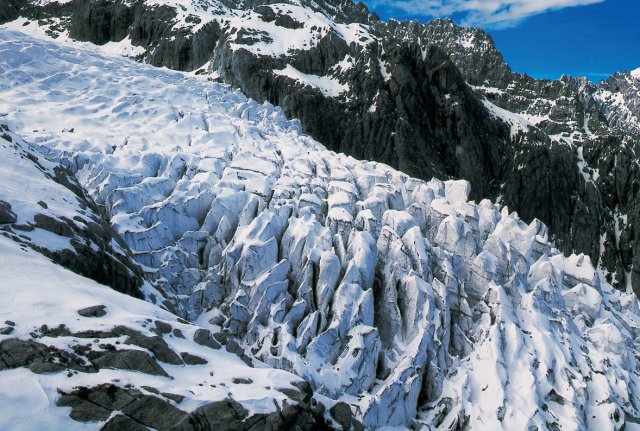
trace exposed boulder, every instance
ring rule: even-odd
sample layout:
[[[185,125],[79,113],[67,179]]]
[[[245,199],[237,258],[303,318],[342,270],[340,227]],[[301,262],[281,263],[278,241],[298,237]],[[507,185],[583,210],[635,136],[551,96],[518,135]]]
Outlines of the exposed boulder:
[[[106,315],[107,314],[106,310],[106,306],[102,305],[95,305],[78,310],[78,314],[84,317],[101,317]]]
[[[148,374],[164,376],[169,377],[166,372],[151,356],[144,352],[139,350],[105,350],[107,351],[97,352],[93,351],[89,353],[88,357],[92,363],[101,368],[106,368],[128,370],[137,371]]]
[[[208,362],[207,360],[196,355],[191,354],[187,352],[181,352],[180,355],[185,364],[190,365],[198,365],[207,364]]]
[[[197,329],[194,334],[193,339],[197,344],[206,346],[212,349],[218,350],[222,347],[219,342],[214,339],[210,331],[205,329]]]

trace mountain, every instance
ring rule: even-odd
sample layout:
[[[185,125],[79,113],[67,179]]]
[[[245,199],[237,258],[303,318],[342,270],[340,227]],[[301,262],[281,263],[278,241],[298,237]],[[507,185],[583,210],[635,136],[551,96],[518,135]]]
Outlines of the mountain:
[[[640,229],[638,147],[640,132],[640,82],[636,74],[620,73],[596,85],[583,78],[564,77],[555,81],[537,80],[511,71],[487,34],[481,30],[459,27],[449,20],[437,20],[430,23],[381,21],[363,5],[346,0],[304,0],[286,3],[220,0],[109,0],[93,1],[9,0],[0,5],[0,21],[10,28],[48,35],[55,38],[88,41],[157,66],[202,73],[241,89],[247,96],[282,107],[287,117],[300,119],[304,131],[329,148],[361,159],[381,161],[416,178],[465,179],[473,184],[471,199],[497,199],[517,211],[524,220],[540,219],[547,224],[558,247],[565,252],[587,253],[617,289],[640,291]]]
[[[53,42],[14,31],[0,30],[0,108],[2,163],[0,262],[1,323],[0,334],[0,428],[113,429],[374,429],[384,426],[417,429],[554,429],[633,430],[640,421],[639,361],[640,311],[635,293],[616,291],[585,254],[565,256],[552,243],[546,226],[538,220],[527,223],[502,203],[469,201],[473,185],[463,180],[420,180],[384,164],[333,152],[302,132],[301,122],[288,120],[280,107],[256,102],[206,74],[175,72],[108,54],[119,46]],[[90,249],[103,231],[102,241],[120,245],[106,257],[118,260],[136,283],[129,296],[99,284],[101,274],[86,272],[72,260],[56,260],[55,251],[67,250],[81,259],[75,244],[84,241]],[[507,116],[506,111],[484,100],[489,115]],[[55,222],[40,224],[41,213]],[[65,182],[51,173],[64,172]]]

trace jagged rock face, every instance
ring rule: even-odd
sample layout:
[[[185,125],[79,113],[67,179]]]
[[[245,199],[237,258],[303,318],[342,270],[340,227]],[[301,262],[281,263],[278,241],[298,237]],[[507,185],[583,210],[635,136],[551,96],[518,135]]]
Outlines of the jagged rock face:
[[[599,88],[593,96],[593,98],[604,116],[612,127],[625,131],[636,134],[640,133],[640,72],[637,71],[617,73],[600,83]]]
[[[22,8],[26,2],[19,0],[9,0],[0,4],[0,22],[8,22],[14,20],[19,17]]]
[[[586,164],[593,167],[598,176],[597,183],[603,207],[608,211],[604,226],[601,230],[601,239],[606,244],[616,245],[613,247],[603,247],[601,251],[602,267],[610,272],[607,277],[619,286],[633,287],[636,291],[640,278],[640,208],[638,204],[640,197],[640,174],[638,160],[640,153],[639,142],[625,136],[620,146],[620,140],[615,137],[599,137],[584,143],[583,152]]]
[[[107,45],[117,42],[115,49],[155,65],[210,74],[243,90],[248,96],[282,106],[289,118],[300,118],[303,130],[333,150],[344,152],[357,158],[381,161],[418,178],[465,178],[474,184],[472,199],[499,197],[527,220],[538,218],[548,224],[554,238],[563,250],[590,253],[598,265],[612,275],[610,281],[625,290],[627,274],[637,273],[639,267],[622,255],[629,254],[616,239],[616,218],[626,216],[623,229],[630,238],[640,227],[632,223],[637,217],[634,207],[618,207],[611,196],[603,196],[614,179],[594,176],[601,169],[597,162],[585,163],[585,147],[603,140],[616,147],[636,146],[640,132],[638,78],[630,73],[621,73],[596,86],[583,78],[564,78],[554,81],[537,80],[512,72],[486,32],[459,27],[448,20],[436,20],[428,24],[381,22],[362,5],[349,1],[268,4],[262,1],[144,2],[74,0],[65,4],[13,0],[0,8],[0,23],[17,19],[15,28],[32,19],[25,29],[38,25],[55,38],[60,35]],[[528,124],[524,134],[509,134],[509,115],[491,115],[482,106],[482,98],[517,115],[519,123]],[[640,289],[640,282],[632,281],[635,290]]]
[[[577,171],[568,161],[562,165],[562,172],[571,177],[582,175],[585,181],[574,181],[570,187],[562,187],[563,193],[554,193],[553,201],[562,204],[561,196],[572,196],[572,202],[559,214],[550,206],[539,209],[519,198],[527,193],[528,187],[518,187],[504,193],[505,202],[517,209],[526,218],[536,216],[548,223],[559,240],[559,245],[566,250],[577,250],[590,253],[608,275],[608,280],[621,289],[640,289],[637,258],[638,244],[635,233],[639,230],[637,200],[639,165],[629,161],[640,149],[640,115],[638,109],[640,101],[640,75],[637,71],[617,73],[596,85],[583,78],[563,77],[557,81],[537,80],[511,71],[504,61],[487,34],[477,29],[461,28],[446,20],[437,20],[423,27],[425,36],[433,38],[440,47],[445,50],[470,84],[495,104],[520,116],[546,133],[552,141],[577,155]],[[527,174],[533,184],[539,184],[538,179],[544,177],[544,170],[530,169]],[[407,34],[414,34],[416,30],[398,25]],[[552,183],[566,185],[565,180],[554,177]],[[531,166],[532,159],[521,162],[520,166]]]
[[[250,101],[238,92],[208,80],[31,39],[18,33],[4,32],[0,34],[0,50],[16,54],[3,67],[12,86],[3,87],[1,95],[15,107],[3,116],[9,125],[53,158],[71,169],[142,264],[147,279],[163,293],[166,306],[212,330],[180,327],[194,343],[192,354],[206,360],[220,343],[250,363],[252,358],[303,377],[326,408],[327,420],[355,429],[393,425],[447,429],[619,429],[639,419],[637,387],[639,319],[637,296],[616,291],[601,278],[587,255],[564,256],[550,243],[546,226],[537,220],[527,224],[507,208],[488,201],[470,202],[471,185],[465,181],[422,181],[377,162],[366,162],[331,152],[301,133],[298,123],[287,121],[282,110]],[[182,369],[170,362],[195,362],[178,351],[166,325],[155,325],[154,335],[138,327],[139,334],[112,330],[103,336],[141,347],[168,374]],[[100,368],[121,367],[133,350],[129,347],[88,359]],[[38,100],[57,100],[49,121],[41,118]],[[532,132],[512,118],[511,133],[521,137]],[[57,337],[78,336],[77,328],[53,331]],[[166,379],[151,363],[145,363],[144,373]],[[65,390],[75,404],[90,395]],[[499,116],[501,109],[486,101],[488,113]],[[135,95],[122,83],[136,83]],[[542,153],[540,163],[554,163]],[[95,302],[77,307],[82,312]],[[199,411],[195,420],[208,415]],[[74,133],[59,131],[61,125]]]
[[[498,88],[505,88],[511,80],[513,74],[500,53],[496,48],[490,36],[481,29],[459,27],[450,20],[446,19],[436,19],[424,25],[416,21],[406,22],[400,22],[392,20],[385,24],[377,24],[377,30],[381,33],[388,32],[398,39],[417,40],[422,46],[435,45],[443,49],[464,75],[468,83],[472,85],[481,85],[486,82],[496,83]]]
[[[319,41],[317,49],[297,52],[290,60],[275,59],[272,66],[269,61],[245,51],[234,51],[229,47],[220,49],[210,63],[210,70],[256,99],[269,101],[284,108],[287,115],[301,120],[303,130],[336,151],[344,152],[357,158],[377,160],[398,168],[411,175],[423,178],[455,176],[474,179],[476,196],[492,196],[497,192],[496,178],[501,177],[509,158],[507,152],[509,136],[507,127],[490,117],[477,97],[465,84],[459,72],[443,52],[432,46],[426,53],[418,44],[404,44],[394,38],[363,46],[349,45],[337,35],[329,34]],[[327,97],[320,91],[309,91],[279,71],[288,64],[305,74],[325,76],[338,82],[347,81],[348,89],[337,98]],[[383,54],[386,64],[380,65]]]
[[[557,80],[538,80],[519,73],[512,72],[495,46],[490,36],[480,29],[459,27],[449,20],[435,20],[425,25],[391,22],[389,26],[394,32],[407,38],[417,37],[435,44],[445,51],[460,70],[467,82],[495,103],[512,112],[520,114],[551,136],[566,132],[570,134],[576,130],[585,132],[584,125],[591,131],[610,134],[617,131],[635,134],[639,133],[638,100],[638,76],[628,72],[617,73],[596,85],[582,77],[564,76]]]

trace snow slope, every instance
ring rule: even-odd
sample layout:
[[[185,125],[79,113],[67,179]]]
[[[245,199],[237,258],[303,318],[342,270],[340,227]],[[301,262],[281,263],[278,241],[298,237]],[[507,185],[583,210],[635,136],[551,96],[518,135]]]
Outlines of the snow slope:
[[[96,352],[104,351],[108,342],[118,350],[131,349],[146,351],[141,347],[127,341],[125,336],[116,334],[106,337],[81,335],[89,331],[108,331],[121,325],[149,337],[157,336],[154,329],[160,322],[170,326],[169,333],[163,337],[171,350],[177,353],[186,352],[204,359],[207,363],[199,365],[171,364],[159,361],[166,375],[155,375],[134,370],[102,368],[98,371],[34,373],[25,368],[7,369],[0,371],[0,400],[0,430],[63,429],[98,429],[102,423],[81,424],[68,419],[68,409],[55,407],[61,391],[68,392],[79,386],[91,387],[101,384],[114,384],[120,387],[153,388],[159,392],[172,394],[184,399],[178,402],[166,397],[171,404],[186,412],[191,412],[208,403],[231,398],[239,402],[252,413],[270,413],[275,411],[274,401],[281,406],[284,400],[291,401],[279,388],[296,389],[288,382],[299,382],[297,377],[283,371],[250,367],[235,355],[222,350],[215,350],[191,341],[198,327],[179,322],[176,316],[151,304],[114,291],[60,267],[33,250],[22,248],[16,243],[0,236],[0,291],[4,299],[0,305],[1,318],[11,322],[14,329],[9,335],[0,335],[0,343],[12,338],[29,339],[36,333],[37,342],[71,352],[85,346]],[[76,311],[96,305],[105,305],[106,315],[102,317],[82,317]],[[57,328],[62,324],[70,333],[59,335],[45,332],[42,327]],[[251,380],[250,384],[236,384],[233,380],[238,378]],[[144,389],[144,393],[153,394],[152,389]]]
[[[367,427],[394,426],[520,430],[532,429],[595,430],[638,429],[638,337],[640,333],[640,313],[635,295],[618,292],[602,280],[586,255],[564,257],[549,242],[545,225],[535,220],[529,226],[507,209],[487,201],[467,202],[471,185],[463,181],[419,181],[379,163],[361,161],[328,151],[301,133],[296,122],[286,121],[280,109],[246,99],[241,93],[201,77],[159,69],[74,46],[64,46],[9,31],[0,31],[0,120],[51,159],[69,167],[129,247],[149,282],[161,292],[165,305],[183,317],[211,330],[229,349],[305,378],[336,421],[345,417],[335,413],[344,406]],[[174,382],[188,387],[203,376],[177,370]],[[17,247],[3,244],[3,254],[20,255]],[[61,308],[62,317],[86,303]],[[2,266],[3,279],[18,277]],[[146,314],[162,313],[150,304]],[[221,373],[212,360],[214,378]],[[37,301],[27,295],[23,305]],[[277,373],[270,369],[251,372]]]

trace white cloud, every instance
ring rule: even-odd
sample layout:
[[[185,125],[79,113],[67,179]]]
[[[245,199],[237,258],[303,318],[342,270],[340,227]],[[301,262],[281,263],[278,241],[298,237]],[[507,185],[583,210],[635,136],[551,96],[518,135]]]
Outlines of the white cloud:
[[[395,8],[412,15],[421,15],[433,17],[445,17],[453,15],[462,15],[462,25],[489,27],[508,27],[516,25],[522,20],[528,17],[545,12],[571,7],[588,5],[602,2],[606,0],[372,0],[373,6]]]

